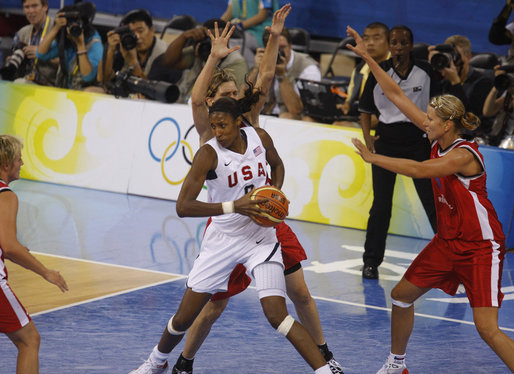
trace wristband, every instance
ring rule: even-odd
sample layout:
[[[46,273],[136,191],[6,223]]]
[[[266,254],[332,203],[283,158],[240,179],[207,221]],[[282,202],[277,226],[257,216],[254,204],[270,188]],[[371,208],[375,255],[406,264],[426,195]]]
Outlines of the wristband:
[[[234,213],[234,201],[229,201],[227,202],[222,202],[222,206],[223,214],[227,214]]]
[[[78,50],[76,54],[78,55],[87,54],[87,50],[80,50],[79,52]]]
[[[276,77],[278,82],[280,83],[284,80],[285,76],[286,75],[279,76],[277,75]]]
[[[130,66],[129,65],[129,69],[135,70],[134,69],[136,68],[140,65],[138,60],[134,65]]]

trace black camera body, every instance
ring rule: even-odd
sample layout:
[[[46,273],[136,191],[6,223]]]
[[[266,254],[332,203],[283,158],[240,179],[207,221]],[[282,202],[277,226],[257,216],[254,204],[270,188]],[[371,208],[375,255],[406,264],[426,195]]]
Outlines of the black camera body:
[[[453,61],[454,65],[458,67],[458,66],[462,65],[462,61],[460,53],[456,49],[452,44],[441,44],[435,46],[435,50],[439,52],[433,55],[431,59],[430,63],[434,70],[440,71],[445,68],[450,66],[450,62]]]
[[[26,66],[27,60],[24,53],[23,49],[26,45],[23,43],[18,43],[12,48],[13,52],[8,61],[4,66],[0,68],[0,75],[4,80],[13,81],[18,76],[23,76]]]
[[[282,58],[285,58],[285,56],[284,52],[282,48],[279,48],[277,56],[277,64],[281,64],[282,62]]]
[[[499,91],[503,91],[508,89],[513,86],[514,86],[514,65],[502,65],[504,66],[500,66],[499,70],[502,70],[506,72],[503,74],[497,75],[494,80],[494,87]]]
[[[67,23],[67,27],[70,35],[77,37],[81,35],[84,30],[84,24],[86,23],[90,24],[95,16],[96,10],[96,6],[91,2],[80,2],[70,6],[66,6],[57,12],[62,14],[66,19]]]
[[[197,53],[199,57],[202,61],[207,61],[208,58],[210,54],[212,46],[212,43],[210,38],[206,38],[202,40],[198,42],[197,42],[195,47],[197,51]]]
[[[137,37],[134,32],[130,29],[130,26],[126,25],[117,28],[113,30],[113,32],[119,34],[120,38],[120,42],[122,46],[125,50],[131,50],[135,48],[137,44]]]
[[[133,76],[131,70],[118,72],[110,88],[113,94],[117,97],[127,97],[133,93],[140,93],[148,98],[167,103],[174,103],[179,97],[180,92],[177,86],[173,84],[161,81],[156,81],[144,79],[139,77]]]
[[[69,34],[76,37],[80,36],[82,33],[84,28],[83,23],[80,12],[78,10],[76,11],[68,11],[63,13],[64,17],[66,18],[68,30],[69,30]]]

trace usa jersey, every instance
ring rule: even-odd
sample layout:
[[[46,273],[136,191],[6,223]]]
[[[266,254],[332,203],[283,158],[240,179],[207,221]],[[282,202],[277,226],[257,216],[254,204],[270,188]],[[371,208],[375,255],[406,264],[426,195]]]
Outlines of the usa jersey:
[[[208,193],[208,202],[217,203],[236,200],[243,196],[253,189],[265,185],[267,180],[266,157],[266,151],[256,130],[252,127],[243,127],[240,130],[247,141],[247,147],[244,154],[239,154],[221,146],[214,137],[205,143],[210,146],[216,151],[218,160],[217,166],[212,175],[208,176],[206,182]],[[235,213],[211,217],[218,230],[227,233],[237,235],[249,224],[255,225],[251,219],[247,216]]]
[[[2,249],[0,246],[0,281],[6,279],[7,279],[7,270],[5,265],[4,254]],[[0,180],[0,193],[8,191],[11,191],[7,184],[4,181]]]
[[[432,179],[432,184],[436,208],[438,235],[444,239],[460,239],[466,241],[494,240],[498,242],[504,242],[504,236],[501,224],[493,207],[487,196],[486,185],[486,176],[482,154],[478,150],[477,142],[458,139],[446,150],[441,150],[437,141],[433,142],[431,152],[431,159],[441,158],[455,148],[464,148],[471,152],[481,165],[483,172],[475,176],[467,177],[457,174]]]

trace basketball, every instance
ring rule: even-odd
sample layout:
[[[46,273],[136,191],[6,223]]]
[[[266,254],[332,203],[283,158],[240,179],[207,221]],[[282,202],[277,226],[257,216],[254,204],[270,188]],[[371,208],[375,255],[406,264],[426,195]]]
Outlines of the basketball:
[[[251,216],[255,223],[261,226],[268,227],[273,227],[282,222],[288,214],[288,210],[289,202],[284,193],[278,188],[271,186],[263,186],[254,190],[251,196],[252,200],[265,198],[269,201],[259,204],[261,207],[267,209],[269,213],[263,213],[259,215]]]

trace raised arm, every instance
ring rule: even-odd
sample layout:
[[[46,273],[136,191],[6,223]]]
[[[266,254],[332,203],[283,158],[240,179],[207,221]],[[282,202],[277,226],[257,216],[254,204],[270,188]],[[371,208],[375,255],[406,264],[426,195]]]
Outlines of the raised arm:
[[[270,166],[271,170],[271,181],[272,185],[280,189],[283,185],[285,174],[285,168],[283,162],[278,153],[271,138],[268,133],[264,130],[260,128],[256,130],[261,140],[266,151],[266,157],[267,161]]]
[[[286,4],[274,13],[272,24],[268,29],[270,34],[259,69],[258,78],[254,89],[259,89],[263,94],[258,102],[253,107],[250,114],[250,120],[254,126],[258,127],[258,117],[265,103],[267,95],[274,77],[278,53],[279,38],[283,30],[285,21],[291,10],[291,4]]]
[[[208,29],[207,32],[212,42],[211,52],[202,70],[196,80],[193,87],[191,95],[193,118],[196,129],[200,136],[200,144],[203,144],[212,137],[208,115],[208,110],[206,102],[207,92],[211,78],[220,60],[241,47],[238,46],[228,49],[228,42],[235,28],[227,23],[220,36],[217,24],[215,22],[215,36]]]
[[[376,80],[379,84],[390,101],[401,110],[403,114],[407,116],[412,122],[422,130],[425,131],[423,124],[427,114],[420,109],[409,99],[398,85],[380,66],[367,52],[363,41],[359,34],[354,29],[347,25],[347,34],[355,39],[356,43],[356,46],[348,45],[349,48],[362,58],[368,65]]]
[[[67,23],[66,19],[62,13],[58,13],[56,17],[53,27],[49,31],[40,43],[37,50],[38,54],[46,54],[50,49],[51,44],[53,40],[55,40],[59,32],[62,27],[66,27],[66,23]]]

